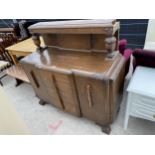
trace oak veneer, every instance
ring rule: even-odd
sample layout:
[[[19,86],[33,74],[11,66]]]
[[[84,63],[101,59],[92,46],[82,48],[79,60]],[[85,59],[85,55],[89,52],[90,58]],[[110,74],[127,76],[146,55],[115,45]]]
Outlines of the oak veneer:
[[[34,34],[33,39],[37,47],[36,52],[34,52],[30,55],[24,58],[21,63],[37,95],[43,101],[48,102],[65,111],[78,116],[83,116],[94,121],[98,124],[101,125],[104,132],[109,133],[110,131],[110,125],[116,117],[121,101],[121,97],[125,73],[125,61],[121,54],[119,54],[118,49],[119,23],[114,20],[82,20],[77,21],[57,22],[39,23],[29,27],[30,32]],[[40,46],[39,35],[35,33],[40,33],[44,40],[46,47]]]

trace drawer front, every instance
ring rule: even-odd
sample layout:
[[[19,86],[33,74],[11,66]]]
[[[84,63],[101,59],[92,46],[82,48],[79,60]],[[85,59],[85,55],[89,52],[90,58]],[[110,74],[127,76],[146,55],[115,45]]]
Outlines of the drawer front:
[[[155,99],[150,97],[145,96],[136,94],[132,94],[132,97],[133,103],[137,103],[138,105],[142,105],[142,106],[150,108],[155,109]]]
[[[81,77],[77,75],[78,76],[75,76],[77,88],[79,96],[81,111],[83,116],[91,120],[92,120],[101,125],[104,125],[110,123],[110,113],[109,96],[108,89],[109,91],[108,84],[104,83],[104,81],[97,80],[85,77]]]
[[[130,106],[131,115],[135,115],[134,116],[146,119],[153,121],[155,121],[155,106],[154,104],[155,100],[152,98],[146,97],[145,99],[145,96],[142,96],[134,94],[132,97],[131,108]]]
[[[135,104],[133,105],[132,105],[131,109],[132,107],[131,111],[131,115],[142,118],[147,119],[153,121],[155,121],[155,110],[150,109],[145,107],[140,106],[140,105]]]

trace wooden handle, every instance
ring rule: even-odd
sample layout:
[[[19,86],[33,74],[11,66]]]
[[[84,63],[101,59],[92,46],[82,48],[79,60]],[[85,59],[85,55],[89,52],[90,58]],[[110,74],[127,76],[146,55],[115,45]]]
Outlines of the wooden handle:
[[[89,107],[92,107],[93,106],[91,92],[91,86],[88,84],[86,88],[87,90],[87,95],[88,103]]]
[[[41,87],[40,86],[37,80],[33,71],[30,72],[30,73],[37,88]]]

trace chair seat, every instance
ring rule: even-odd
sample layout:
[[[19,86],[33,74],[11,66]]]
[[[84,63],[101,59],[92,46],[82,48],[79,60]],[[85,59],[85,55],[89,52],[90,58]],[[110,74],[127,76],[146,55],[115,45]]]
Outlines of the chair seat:
[[[155,72],[155,68],[145,67],[141,66],[137,66],[135,71],[129,85],[127,89],[128,92],[130,92],[146,96],[155,98],[155,86],[154,82]]]
[[[126,109],[124,123],[124,129],[127,129],[128,124],[129,116],[133,116],[137,118],[140,118],[148,120],[155,122],[155,85],[154,81],[155,73],[155,68],[146,67],[138,66],[136,69],[134,73],[127,89],[128,93]]]

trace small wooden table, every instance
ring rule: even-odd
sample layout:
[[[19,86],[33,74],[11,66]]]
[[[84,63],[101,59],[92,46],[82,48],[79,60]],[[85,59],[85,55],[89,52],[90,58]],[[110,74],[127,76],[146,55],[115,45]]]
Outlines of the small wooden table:
[[[19,63],[17,59],[17,56],[26,56],[30,54],[36,50],[36,47],[34,43],[33,42],[32,38],[28,38],[30,39],[27,39],[21,42],[11,46],[7,47],[6,50],[8,51],[12,58],[14,62],[14,64],[18,64]],[[41,40],[41,46],[44,46],[45,45],[42,37],[40,38]]]
[[[7,75],[9,75],[16,78],[17,79],[18,79],[25,82],[29,83],[29,78],[28,80],[27,76],[23,70],[17,58],[19,56],[26,56],[30,54],[36,50],[36,47],[34,43],[33,42],[32,38],[30,38],[14,45],[7,47],[6,49],[9,53],[12,58],[15,65],[11,67],[5,71]],[[42,37],[40,38],[41,40],[41,45],[43,46],[45,45]]]

